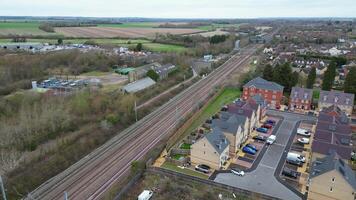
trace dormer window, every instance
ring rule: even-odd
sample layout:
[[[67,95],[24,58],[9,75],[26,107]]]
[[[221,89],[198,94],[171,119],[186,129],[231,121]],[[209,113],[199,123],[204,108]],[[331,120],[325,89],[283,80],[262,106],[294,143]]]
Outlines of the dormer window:
[[[327,96],[326,95],[323,97],[323,101],[326,101],[327,100]]]
[[[350,99],[348,98],[346,98],[346,104],[348,105],[350,103]]]
[[[304,95],[304,99],[307,99],[308,95],[306,92]]]

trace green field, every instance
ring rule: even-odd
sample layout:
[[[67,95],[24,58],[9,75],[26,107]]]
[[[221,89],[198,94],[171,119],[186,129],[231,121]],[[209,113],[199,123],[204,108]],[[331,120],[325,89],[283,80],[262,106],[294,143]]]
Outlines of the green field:
[[[204,174],[200,173],[190,169],[182,169],[171,163],[165,162],[161,167],[165,169],[171,170],[177,172],[188,175],[204,179],[208,179],[208,176]]]
[[[0,35],[8,35],[12,34],[23,35],[56,35],[56,33],[50,33],[43,31],[38,28],[40,24],[39,22],[35,22],[30,21],[32,22],[0,22]]]
[[[218,112],[221,108],[223,106],[229,103],[230,103],[241,95],[241,91],[239,89],[231,88],[225,88],[202,112],[199,116],[193,123],[185,132],[183,135],[189,134],[190,133],[196,129],[205,122],[206,118],[207,119]]]

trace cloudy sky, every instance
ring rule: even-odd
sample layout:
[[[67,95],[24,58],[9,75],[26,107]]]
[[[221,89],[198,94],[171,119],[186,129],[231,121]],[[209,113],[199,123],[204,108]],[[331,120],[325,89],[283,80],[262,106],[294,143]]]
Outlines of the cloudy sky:
[[[246,18],[269,17],[356,17],[356,0],[1,0],[0,5],[0,16],[79,16],[102,17],[141,17],[164,18]]]

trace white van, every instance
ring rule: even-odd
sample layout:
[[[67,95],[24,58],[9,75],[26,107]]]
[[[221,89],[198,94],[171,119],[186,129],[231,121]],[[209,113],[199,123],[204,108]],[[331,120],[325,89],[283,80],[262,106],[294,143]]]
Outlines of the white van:
[[[305,160],[305,156],[292,152],[289,152],[287,156],[287,160],[299,161],[305,163],[306,159]]]
[[[138,200],[148,200],[152,197],[153,193],[151,190],[145,190],[138,196]]]
[[[270,145],[273,144],[276,139],[276,136],[274,135],[270,135],[267,139],[266,141],[268,145],[269,143]]]

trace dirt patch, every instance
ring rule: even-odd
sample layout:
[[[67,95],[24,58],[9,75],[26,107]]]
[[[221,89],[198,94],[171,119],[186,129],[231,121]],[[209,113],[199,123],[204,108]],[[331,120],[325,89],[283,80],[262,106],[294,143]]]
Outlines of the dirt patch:
[[[103,27],[59,27],[54,29],[58,33],[68,37],[86,37],[90,38],[95,37],[102,37],[100,38],[109,37],[113,37],[134,38],[153,38],[156,33],[164,34],[168,33],[173,34],[189,34],[201,32],[201,30],[193,29],[186,29],[164,28],[123,28]]]

